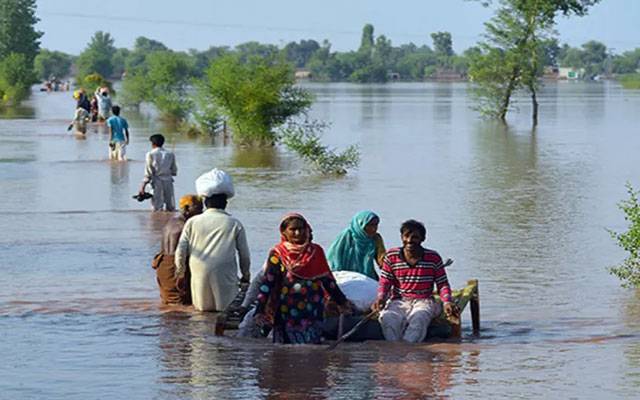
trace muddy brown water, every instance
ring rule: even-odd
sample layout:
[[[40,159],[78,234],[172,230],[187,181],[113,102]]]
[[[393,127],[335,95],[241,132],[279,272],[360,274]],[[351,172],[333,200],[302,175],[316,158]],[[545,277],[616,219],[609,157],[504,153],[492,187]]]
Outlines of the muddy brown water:
[[[636,398],[640,382],[640,294],[621,287],[605,268],[624,259],[606,229],[623,230],[626,224],[615,203],[625,198],[625,181],[640,187],[639,91],[624,91],[615,82],[547,84],[541,95],[540,127],[530,130],[526,98],[508,127],[480,120],[470,108],[465,84],[402,84],[363,86],[343,84],[307,85],[317,95],[312,114],[333,124],[324,137],[332,147],[359,143],[363,158],[359,170],[343,178],[323,178],[306,173],[297,159],[279,148],[247,149],[230,146],[225,139],[187,138],[176,135],[149,112],[126,112],[133,134],[128,163],[107,162],[107,135],[103,128],[91,127],[85,140],[77,140],[65,130],[74,109],[70,93],[35,93],[24,108],[4,112],[0,121],[0,288],[0,398],[42,399],[133,398],[344,398]],[[277,238],[277,220],[287,211],[302,211],[313,225],[316,241],[326,247],[359,209],[372,209],[381,216],[380,230],[388,246],[399,245],[399,223],[410,217],[426,222],[429,236],[427,245],[456,260],[447,272],[455,288],[476,277],[480,283],[482,329],[480,337],[472,337],[468,310],[463,317],[463,340],[459,343],[435,342],[415,346],[380,342],[348,343],[329,353],[323,346],[274,346],[264,341],[214,337],[211,315],[160,307],[150,260],[159,245],[160,230],[168,215],[149,213],[147,204],[130,199],[140,184],[149,134],[163,131],[179,163],[176,194],[192,192],[196,176],[214,166],[228,170],[235,179],[237,194],[228,209],[246,225],[252,254],[252,270],[256,270]]]

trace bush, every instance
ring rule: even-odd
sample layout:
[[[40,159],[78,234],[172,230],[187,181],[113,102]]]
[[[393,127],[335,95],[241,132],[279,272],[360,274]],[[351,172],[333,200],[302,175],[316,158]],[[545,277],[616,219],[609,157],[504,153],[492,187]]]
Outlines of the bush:
[[[31,85],[36,82],[36,78],[32,68],[30,68],[25,55],[16,53],[11,53],[0,62],[0,94],[2,97],[2,103],[8,105],[17,105],[29,96]]]
[[[306,120],[301,122],[293,121],[287,124],[287,126],[282,128],[279,136],[282,143],[290,150],[294,152],[310,165],[314,171],[327,175],[333,174],[340,175],[346,174],[348,169],[355,168],[358,166],[360,158],[359,148],[354,144],[339,153],[325,145],[321,143],[320,132],[326,128],[326,124],[316,121],[312,121]]]
[[[623,281],[622,286],[640,288],[640,205],[638,201],[638,192],[633,190],[631,184],[627,183],[626,187],[630,198],[621,202],[617,205],[625,213],[625,219],[629,224],[628,231],[621,233],[610,231],[611,236],[615,239],[620,247],[629,253],[628,257],[620,264],[609,269],[611,273]]]
[[[128,72],[123,83],[124,93],[124,103],[131,105],[138,105],[143,102],[147,102],[153,104],[161,114],[163,118],[177,122],[184,120],[188,115],[189,110],[192,106],[192,101],[187,95],[187,88],[191,81],[191,66],[185,55],[169,51],[157,51],[147,55],[143,64]]]
[[[623,87],[626,89],[640,89],[640,73],[637,73],[633,74],[627,74],[621,75],[618,79]]]
[[[276,141],[275,129],[283,124],[290,118],[305,112],[311,105],[312,97],[309,92],[294,86],[294,75],[291,66],[284,61],[275,59],[253,58],[243,63],[238,56],[227,55],[220,58],[211,64],[201,85],[205,94],[228,120],[236,142],[272,143]]]

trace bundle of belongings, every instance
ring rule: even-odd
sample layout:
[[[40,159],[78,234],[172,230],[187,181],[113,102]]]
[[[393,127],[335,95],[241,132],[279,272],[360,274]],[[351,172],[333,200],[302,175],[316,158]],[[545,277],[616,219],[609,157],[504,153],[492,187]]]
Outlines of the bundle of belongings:
[[[378,282],[361,273],[350,271],[333,271],[333,274],[339,287],[346,297],[354,304],[358,311],[364,312],[368,312],[370,308],[376,299],[378,286]]]
[[[197,194],[203,197],[209,197],[220,194],[225,194],[227,198],[233,197],[235,193],[231,176],[225,172],[216,168],[215,168],[210,171],[201,175],[201,176],[197,178],[195,182]]]

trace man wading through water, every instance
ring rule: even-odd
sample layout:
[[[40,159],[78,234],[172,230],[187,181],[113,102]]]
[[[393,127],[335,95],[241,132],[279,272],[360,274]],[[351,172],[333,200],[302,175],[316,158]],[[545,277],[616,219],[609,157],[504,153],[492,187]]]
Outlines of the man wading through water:
[[[152,266],[156,271],[158,285],[163,303],[172,305],[179,304],[188,305],[192,303],[190,285],[190,272],[188,266],[185,269],[185,277],[182,283],[182,286],[178,286],[175,277],[175,253],[181,233],[187,220],[194,216],[202,213],[203,209],[202,202],[199,196],[195,195],[185,195],[179,200],[180,214],[174,217],[164,226],[162,235],[161,250],[154,258]]]
[[[223,171],[215,169],[201,176],[195,181],[198,195],[203,196],[206,209],[203,213],[188,220],[180,237],[176,251],[176,275],[179,284],[184,277],[187,264],[191,270],[191,289],[194,308],[198,311],[224,311],[238,294],[238,265],[242,276],[240,282],[250,283],[250,255],[245,230],[241,222],[226,212],[227,200],[235,194],[230,176]]]

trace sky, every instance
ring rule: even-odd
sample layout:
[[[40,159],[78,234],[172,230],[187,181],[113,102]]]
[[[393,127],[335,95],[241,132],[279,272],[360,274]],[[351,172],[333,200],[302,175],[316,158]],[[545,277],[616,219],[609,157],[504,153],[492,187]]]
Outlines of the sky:
[[[466,0],[329,0],[309,2],[302,0],[235,0],[231,1],[205,0],[160,1],[156,0],[37,0],[38,29],[44,32],[40,47],[79,55],[95,31],[107,31],[114,37],[116,47],[132,47],[136,37],[143,36],[160,41],[173,50],[199,49],[204,50],[211,46],[233,46],[250,40],[282,46],[289,42],[303,39],[330,40],[333,50],[343,51],[356,49],[359,44],[362,27],[368,22],[375,26],[375,35],[385,34],[395,45],[411,42],[432,45],[430,33],[440,31],[451,32],[455,52],[461,52],[481,40],[485,22],[493,16],[493,10],[482,6],[479,2]],[[576,46],[590,40],[600,40],[617,53],[640,47],[640,0],[602,0],[600,4],[594,6],[586,17],[558,18],[557,28],[561,42]]]

